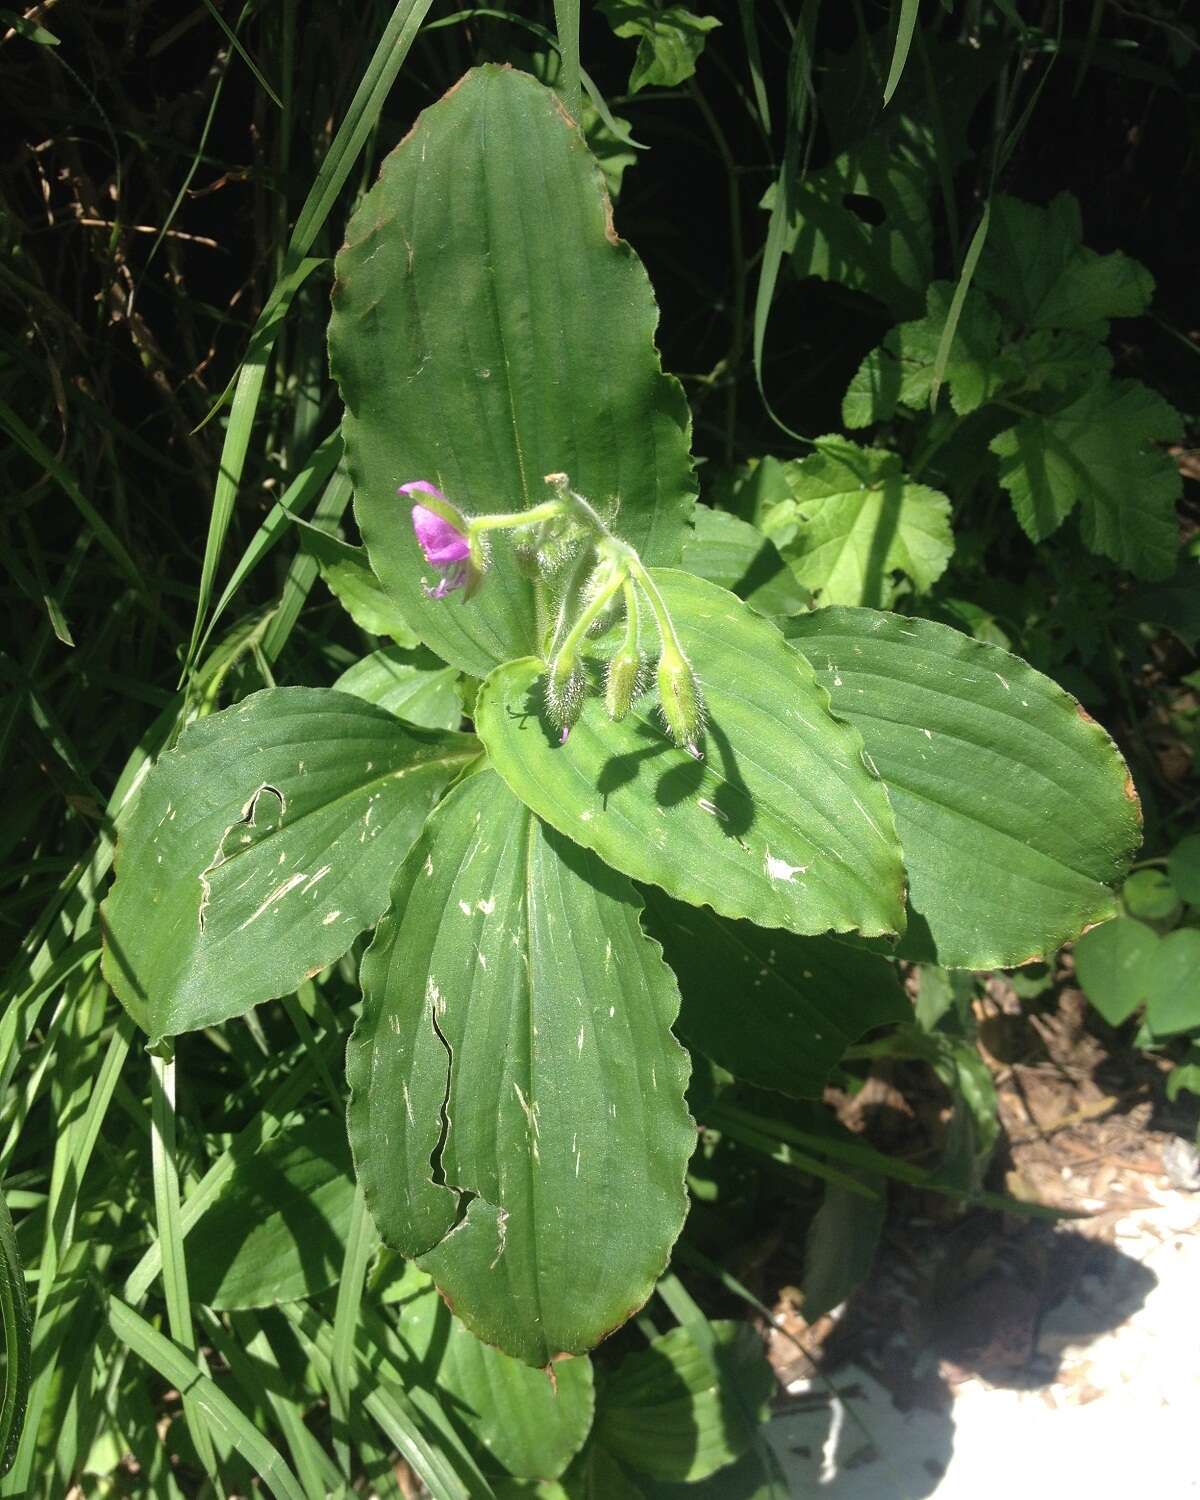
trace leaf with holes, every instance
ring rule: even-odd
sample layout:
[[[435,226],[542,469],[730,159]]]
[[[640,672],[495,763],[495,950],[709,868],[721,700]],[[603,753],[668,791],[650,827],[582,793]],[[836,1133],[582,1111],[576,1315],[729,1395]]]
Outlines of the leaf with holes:
[[[670,1030],[679,1003],[675,979],[639,926],[639,903],[628,881],[538,821],[490,771],[471,776],[439,807],[396,878],[389,910],[362,965],[364,1007],[348,1052],[350,1142],[368,1203],[385,1240],[430,1271],[447,1301],[475,1336],[530,1364],[544,1366],[563,1353],[583,1353],[631,1315],[649,1295],[681,1227],[686,1207],[684,1172],[696,1138],[684,1102],[688,1060]]]
[[[447,662],[476,676],[535,648],[534,592],[506,547],[495,547],[486,586],[473,600],[432,601],[422,593],[423,562],[398,484],[429,479],[469,513],[517,511],[545,498],[543,475],[565,470],[576,489],[602,505],[619,499],[621,532],[652,564],[677,562],[693,497],[687,407],[679,383],[663,374],[653,341],[658,309],[637,256],[615,234],[600,170],[556,95],[525,74],[489,65],[473,71],[419,118],[355,213],[337,264],[329,359],[347,409],[343,429],[359,524],[375,571],[413,629]]]
[[[255,693],[236,706],[192,724],[147,775],[117,849],[115,884],[103,907],[105,975],[135,1021],[155,1039],[241,1016],[254,1005],[290,992],[307,976],[335,961],[386,908],[388,883],[444,788],[479,751],[474,738],[405,726],[384,710],[330,689],[278,688]]]
[[[910,881],[910,924],[902,955],[953,967],[984,968],[1019,965],[1043,956],[1116,911],[1111,885],[1122,877],[1141,838],[1140,808],[1128,769],[1108,734],[1063,689],[1019,659],[940,624],[861,609],[827,609],[785,622],[788,637],[813,665],[837,713],[857,727],[890,795]]]
[[[920,316],[925,290],[932,276],[932,227],[927,204],[931,179],[923,166],[894,154],[883,140],[873,137],[854,145],[823,168],[806,174],[794,190],[786,234],[795,275],[842,283],[879,299],[898,317]],[[763,207],[772,208],[777,186],[764,197]]]
[[[542,818],[615,868],[693,905],[708,905],[721,914],[803,934],[856,930],[875,936],[896,934],[904,925],[904,876],[890,807],[882,786],[865,764],[858,732],[829,715],[828,700],[803,658],[789,648],[776,627],[727,591],[687,573],[656,569],[653,573],[704,691],[708,714],[701,761],[675,747],[659,723],[652,696],[646,693],[619,724],[608,719],[599,693],[590,695],[565,745],[542,716],[544,664],[530,657],[497,669],[482,686],[476,704],[476,727],[494,765],[514,792]]]

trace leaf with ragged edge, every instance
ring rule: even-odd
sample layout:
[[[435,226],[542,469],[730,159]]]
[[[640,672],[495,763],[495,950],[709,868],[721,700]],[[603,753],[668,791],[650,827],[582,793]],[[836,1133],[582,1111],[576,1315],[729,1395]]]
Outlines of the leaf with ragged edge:
[[[900,986],[895,967],[887,959],[827,938],[806,938],[720,917],[708,909],[684,905],[653,888],[647,888],[646,929],[663,945],[664,955],[679,979],[683,1001],[676,1030],[686,1043],[743,1080],[799,1097],[819,1097],[833,1068],[848,1047],[872,1027],[911,1018],[911,1007]]]
[[[344,1119],[318,1114],[286,1128],[246,1159],[237,1161],[218,1197],[197,1222],[186,1242],[192,1298],[216,1309],[260,1308],[312,1296],[332,1287],[342,1274],[347,1234],[356,1192]]]
[[[1000,194],[992,202],[988,233],[975,276],[975,285],[995,299],[1013,322],[1023,328],[1091,329],[1103,336],[1105,320],[1116,317],[1134,317],[1145,311],[1153,292],[1153,279],[1141,264],[1120,253],[1099,256],[1083,247],[1079,204],[1071,194],[1060,194],[1043,208]]]
[[[760,1338],[748,1324],[720,1320],[709,1324],[715,1342],[712,1354],[701,1348],[686,1328],[679,1327],[654,1340],[648,1349],[628,1355],[603,1389],[596,1416],[595,1442],[637,1475],[676,1484],[702,1480],[734,1461],[746,1451],[767,1415],[775,1381]]]
[[[414,1288],[397,1306],[402,1339],[420,1362],[439,1399],[471,1433],[491,1461],[501,1463],[511,1476],[547,1480],[561,1475],[586,1441],[593,1420],[594,1385],[591,1361],[586,1357],[561,1360],[554,1365],[554,1384],[541,1372],[480,1341],[453,1315],[437,1293],[432,1280],[409,1265]]]
[[[647,86],[674,87],[692,76],[705,45],[708,32],[722,24],[718,18],[708,15],[698,15],[679,5],[656,6],[644,0],[598,0],[598,9],[605,15],[617,37],[638,39],[637,53],[629,82],[630,93],[635,93]]]
[[[906,478],[898,455],[884,449],[866,448],[834,436],[817,439],[817,450],[807,458],[784,465],[789,498],[772,507],[763,518],[763,528],[781,550],[797,578],[825,604],[881,605],[890,602],[896,590],[891,574],[902,572],[921,590],[927,590],[943,572],[953,552],[949,499],[941,493]]]
[[[843,402],[843,419],[847,427],[855,428],[890,419],[898,403],[915,410],[928,406],[933,384],[934,369],[955,288],[952,283],[937,280],[927,289],[925,318],[899,325],[888,333],[881,346],[869,352],[850,384]],[[980,406],[1020,368],[1000,353],[1000,320],[981,295],[969,289],[955,330],[943,376],[954,412],[965,416]]]
[[[380,708],[328,689],[278,688],[255,693],[234,707],[192,724],[147,775],[117,847],[115,884],[102,909],[105,976],[135,1021],[155,1039],[242,1015],[254,1005],[289,992],[304,978],[338,959],[386,907],[388,884],[440,794],[479,751],[473,737],[408,727]]]
[[[876,297],[900,317],[919,315],[932,271],[932,228],[927,203],[931,179],[924,167],[892,155],[884,142],[874,138],[859,142],[822,169],[807,173],[794,191],[786,243],[796,275],[838,282]],[[773,206],[775,188],[764,197],[763,207]]]
[[[476,676],[536,648],[533,590],[502,540],[495,545],[485,588],[473,600],[430,601],[421,586],[433,576],[422,558],[398,484],[425,478],[469,513],[516,511],[547,498],[544,475],[565,470],[577,490],[602,506],[619,498],[621,533],[652,563],[677,562],[693,497],[687,406],[679,383],[663,374],[653,340],[658,312],[642,264],[614,231],[600,171],[556,96],[527,75],[489,65],[473,71],[420,117],[356,212],[337,264],[329,358],[347,408],[343,429],[357,515],[373,568],[411,626],[446,661]]]
[[[990,449],[1000,459],[999,482],[1010,494],[1019,523],[1034,542],[1053,533],[1078,502],[1081,508],[1081,528],[1086,545],[1146,579],[1163,579],[1174,571],[1178,547],[1176,506],[1183,489],[1177,464],[1154,444],[1181,438],[1182,418],[1165,400],[1138,382],[1102,380],[1054,415],[1030,415],[992,439]]]
[[[910,883],[910,924],[902,955],[951,967],[986,968],[1018,965],[1040,958],[1116,912],[1111,884],[1122,877],[1141,839],[1140,807],[1129,771],[1109,736],[1067,692],[1014,656],[937,623],[858,609],[821,610],[786,622],[786,635],[816,668],[819,682],[830,691],[833,710],[858,728],[891,798]]]
[[[1159,941],[1155,931],[1143,923],[1127,917],[1118,917],[1083,934],[1075,944],[1075,966],[1079,983],[1090,1002],[1111,1025],[1119,1025],[1131,1015],[1146,997],[1150,967]]]
[[[1159,939],[1150,961],[1146,981],[1147,1021],[1156,1038],[1200,1028],[1200,929],[1181,928]]]
[[[886,793],[864,764],[858,732],[833,718],[806,662],[788,647],[777,628],[722,588],[679,571],[653,571],[701,685],[708,713],[700,761],[674,746],[661,727],[651,694],[644,695],[620,724],[608,719],[599,693],[591,694],[565,746],[542,716],[544,663],[530,657],[495,670],[480,690],[474,718],[493,764],[516,794],[542,818],[615,868],[693,905],[804,934],[856,930],[879,937],[903,930],[904,877]]]
[[[462,701],[458,690],[459,672],[454,668],[448,667],[427,650],[405,651],[395,648],[384,648],[369,655],[347,669],[333,684],[334,688],[375,704],[402,719],[424,727],[449,730],[457,728],[463,717]]]
[[[628,881],[536,820],[491,771],[469,777],[438,809],[397,876],[389,910],[362,965],[364,1008],[348,1051],[350,1141],[367,1202],[386,1241],[429,1271],[454,1311],[475,1335],[531,1365],[546,1365],[562,1353],[583,1353],[630,1316],[648,1296],[684,1220],[684,1171],[696,1139],[684,1102],[688,1059],[669,1029],[679,1006],[675,979],[639,925],[639,903]]]
[[[695,511],[695,527],[683,545],[683,567],[688,571],[730,590],[765,617],[784,617],[801,612],[811,604],[811,595],[799,584],[772,542],[758,528],[728,513],[698,504]]]
[[[297,520],[302,550],[315,558],[323,581],[360,628],[374,635],[388,636],[400,647],[414,647],[420,639],[406,621],[399,608],[383,588],[371,567],[364,547],[354,546],[311,525]]]

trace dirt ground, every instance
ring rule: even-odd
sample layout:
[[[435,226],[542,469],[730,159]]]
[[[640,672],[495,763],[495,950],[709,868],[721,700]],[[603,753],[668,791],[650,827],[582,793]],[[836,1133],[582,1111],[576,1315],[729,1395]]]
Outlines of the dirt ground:
[[[870,1279],[841,1307],[809,1328],[790,1288],[781,1292],[773,1311],[788,1332],[768,1331],[768,1349],[782,1392],[771,1435],[797,1495],[818,1493],[832,1500],[984,1500],[1023,1489],[1033,1497],[1071,1491],[1106,1500],[1150,1482],[1158,1500],[1200,1495],[1193,1428],[1200,1417],[1200,1158],[1189,1144],[1195,1133],[1194,1100],[1165,1101],[1164,1063],[1106,1032],[1075,987],[1067,958],[1045,1005],[1022,1005],[1003,976],[992,980],[977,1009],[981,1052],[996,1080],[1003,1130],[999,1167],[1007,1193],[1077,1214],[1054,1224],[980,1209],[964,1213],[949,1200],[907,1193],[895,1197]],[[900,1084],[871,1080],[866,1135],[900,1154],[920,1155],[937,1126],[940,1103]]]

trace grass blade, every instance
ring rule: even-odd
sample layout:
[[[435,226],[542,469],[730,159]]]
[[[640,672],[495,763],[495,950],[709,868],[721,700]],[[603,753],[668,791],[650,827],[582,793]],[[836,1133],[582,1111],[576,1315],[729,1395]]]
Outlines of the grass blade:
[[[433,0],[399,0],[299,214],[285,255],[283,271],[259,316],[250,340],[247,360],[237,378],[236,392],[222,451],[220,473],[213,501],[191,640],[186,659],[187,670],[193,665],[215,581],[216,572],[241,479],[270,353],[295,293],[319,261],[306,258],[380,115],[386,98]],[[207,420],[225,403],[228,387],[210,411]]]
[[[244,1458],[279,1500],[308,1500],[303,1489],[282,1456],[214,1381],[197,1368],[192,1353],[161,1333],[116,1296],[110,1296],[107,1308],[108,1322],[116,1337],[180,1392]]]
[[[0,1398],[0,1474],[6,1473],[11,1466],[20,1437],[31,1378],[31,1350],[30,1317],[23,1272],[11,1217],[4,1197],[0,1193],[0,1312],[2,1316],[5,1357],[3,1372],[3,1392]]]
[[[179,1189],[176,1158],[175,1102],[175,1062],[151,1054],[152,1169],[158,1239],[163,1251],[163,1277],[169,1325],[179,1348],[191,1356],[190,1372],[182,1383],[176,1381],[183,1397],[184,1411],[196,1450],[207,1473],[221,1493],[214,1447],[203,1406],[188,1393],[194,1378],[205,1373],[202,1357],[197,1355],[188,1289],[183,1238],[179,1225]]]
[[[36,464],[51,476],[72,502],[101,546],[105,549],[139,594],[145,597],[145,590],[140,572],[124,545],[86,497],[72,475],[4,401],[0,399],[0,424]]]
[[[330,1362],[330,1387],[331,1413],[334,1419],[334,1444],[339,1463],[345,1473],[350,1469],[349,1434],[350,1393],[354,1366],[354,1345],[367,1269],[374,1244],[361,1181],[356,1187],[353,1209],[348,1231],[342,1275],[338,1285]]]
[[[919,0],[902,0],[896,37],[890,69],[884,90],[883,101],[885,107],[890,101],[899,83],[906,64],[918,16]]]

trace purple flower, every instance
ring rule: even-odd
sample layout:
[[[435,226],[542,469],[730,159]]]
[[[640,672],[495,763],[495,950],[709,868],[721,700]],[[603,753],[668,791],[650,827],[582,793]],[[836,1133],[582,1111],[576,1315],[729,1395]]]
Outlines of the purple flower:
[[[412,521],[416,538],[427,563],[443,575],[435,589],[424,588],[427,596],[440,600],[455,590],[466,587],[470,577],[470,545],[466,535],[444,512],[455,510],[443,493],[429,482],[421,480],[401,485],[398,492],[413,500]],[[424,494],[439,502],[435,510],[415,500],[415,494]]]

